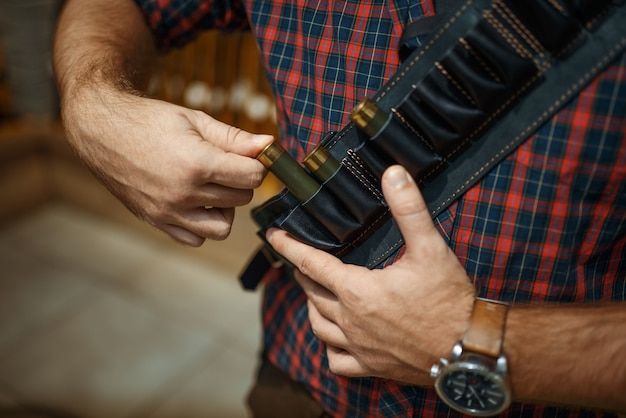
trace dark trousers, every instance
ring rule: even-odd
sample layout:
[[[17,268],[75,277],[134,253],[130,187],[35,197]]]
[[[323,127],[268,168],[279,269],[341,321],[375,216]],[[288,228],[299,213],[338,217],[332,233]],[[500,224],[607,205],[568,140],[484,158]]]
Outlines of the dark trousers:
[[[307,392],[303,385],[292,380],[282,371],[273,365],[263,356],[256,381],[248,395],[247,402],[254,418],[331,418],[322,408]]]

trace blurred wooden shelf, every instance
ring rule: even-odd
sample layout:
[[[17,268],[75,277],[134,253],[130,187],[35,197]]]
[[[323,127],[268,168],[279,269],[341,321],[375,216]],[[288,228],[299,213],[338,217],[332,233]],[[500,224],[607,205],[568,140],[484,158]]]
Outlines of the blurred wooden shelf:
[[[46,168],[48,164],[49,147],[48,143],[53,136],[56,129],[51,124],[47,123],[43,126],[30,120],[21,119],[0,122],[0,222],[6,221],[50,199],[52,187]]]

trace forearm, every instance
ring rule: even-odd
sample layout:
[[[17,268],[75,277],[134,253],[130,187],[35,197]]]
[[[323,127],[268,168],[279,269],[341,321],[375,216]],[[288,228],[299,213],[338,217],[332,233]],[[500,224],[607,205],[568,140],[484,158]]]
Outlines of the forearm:
[[[626,411],[626,399],[624,395],[626,388],[626,304],[617,303],[603,306],[541,307],[513,307],[509,313],[504,348],[508,356],[514,396],[518,399],[539,403],[571,405],[608,410]]]
[[[77,153],[96,175],[114,194],[118,195],[116,183],[125,181],[118,175],[112,175],[106,171],[122,151],[119,135],[109,136],[116,129],[132,130],[133,126],[121,126],[129,109],[133,108],[128,102],[139,93],[148,62],[156,55],[154,41],[139,8],[132,0],[69,0],[65,4],[57,25],[53,54],[54,69],[61,100],[61,109],[67,140]]]
[[[117,89],[134,90],[138,88],[143,80],[145,63],[155,55],[155,48],[151,33],[137,5],[131,0],[71,0],[66,3],[60,17],[55,38],[53,58],[55,73],[62,100],[68,100],[77,91],[76,87],[100,85],[104,86],[108,85]]]

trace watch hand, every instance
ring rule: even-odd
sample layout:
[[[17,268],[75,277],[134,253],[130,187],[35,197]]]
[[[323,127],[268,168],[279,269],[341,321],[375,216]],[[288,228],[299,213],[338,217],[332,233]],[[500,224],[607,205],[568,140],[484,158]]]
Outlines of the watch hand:
[[[468,386],[468,387],[476,399],[477,399],[483,409],[485,406],[485,404],[483,403],[481,398],[474,387],[471,385]]]

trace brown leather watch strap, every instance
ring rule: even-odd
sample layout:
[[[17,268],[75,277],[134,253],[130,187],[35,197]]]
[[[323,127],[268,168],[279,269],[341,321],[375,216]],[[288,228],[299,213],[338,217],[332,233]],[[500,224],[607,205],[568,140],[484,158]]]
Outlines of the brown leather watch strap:
[[[475,302],[469,327],[464,336],[463,341],[463,349],[496,358],[501,354],[504,337],[504,331],[506,319],[508,313],[509,305],[504,303],[477,298]]]

